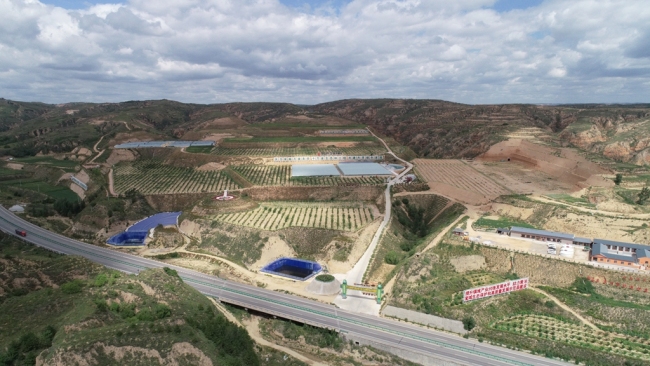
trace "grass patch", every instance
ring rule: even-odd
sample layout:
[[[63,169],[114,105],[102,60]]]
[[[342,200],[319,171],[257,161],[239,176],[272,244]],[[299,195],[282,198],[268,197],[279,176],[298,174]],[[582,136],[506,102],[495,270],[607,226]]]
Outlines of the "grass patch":
[[[191,250],[204,251],[210,254],[221,253],[234,262],[244,265],[252,264],[261,257],[261,252],[265,245],[268,239],[260,236],[260,230],[245,228],[240,228],[214,221],[213,227],[220,226],[220,228],[235,235],[228,235],[221,232],[213,232],[208,236],[203,239],[199,247],[195,247]]]
[[[586,207],[594,208],[597,206],[586,199],[582,197],[574,197],[570,195],[566,194],[548,194],[547,196],[553,199],[572,204],[577,205],[585,206]]]
[[[61,159],[57,159],[51,156],[29,156],[31,157],[17,158],[13,160],[16,162],[26,164],[42,164],[50,166],[62,168],[67,171],[74,170],[75,167],[79,165],[79,162],[72,160]]]
[[[8,187],[28,190],[49,196],[55,199],[60,199],[72,202],[76,202],[80,200],[79,196],[67,187],[52,184],[42,180],[30,178],[31,179],[17,179],[0,181],[0,187]]]
[[[474,226],[478,227],[495,229],[498,228],[502,228],[506,227],[517,226],[527,228],[535,229],[535,227],[525,222],[505,218],[495,219],[489,219],[484,217],[480,217],[474,224]]]
[[[334,276],[327,274],[322,274],[317,276],[316,275],[316,280],[322,282],[326,282],[326,283],[334,281]]]
[[[208,154],[215,148],[212,146],[190,146],[185,149],[186,152],[191,153],[199,153]]]

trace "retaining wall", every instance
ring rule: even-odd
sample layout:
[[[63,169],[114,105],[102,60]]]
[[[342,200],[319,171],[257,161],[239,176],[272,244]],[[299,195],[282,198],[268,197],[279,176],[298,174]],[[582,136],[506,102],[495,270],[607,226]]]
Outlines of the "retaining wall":
[[[467,332],[464,328],[461,321],[449,319],[405,309],[392,306],[387,306],[382,310],[382,315],[403,319],[413,322],[461,334],[466,334]]]

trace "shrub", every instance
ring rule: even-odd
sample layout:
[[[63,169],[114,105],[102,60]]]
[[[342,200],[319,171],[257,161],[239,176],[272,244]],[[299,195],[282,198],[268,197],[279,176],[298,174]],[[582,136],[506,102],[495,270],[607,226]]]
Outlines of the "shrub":
[[[135,305],[133,304],[124,304],[122,307],[121,305],[119,311],[121,318],[126,319],[131,318],[135,316]]]
[[[98,313],[99,312],[104,312],[108,310],[108,306],[105,300],[100,298],[94,300],[95,305],[96,305]]]
[[[398,253],[394,251],[389,251],[384,258],[385,263],[389,264],[394,265],[398,264],[400,260],[401,259],[399,254]]]
[[[101,274],[97,275],[94,282],[94,286],[97,287],[101,287],[105,285],[108,281],[108,278],[106,274]]]
[[[157,319],[161,319],[166,318],[171,316],[171,310],[167,305],[163,304],[157,304],[155,308],[155,316]]]
[[[152,321],[154,320],[154,316],[151,311],[150,309],[146,308],[141,310],[136,315],[138,320],[143,321]]]
[[[577,277],[572,286],[576,291],[581,293],[588,294],[593,294],[595,291],[593,285],[587,278],[581,277]]]
[[[465,330],[470,331],[476,326],[476,322],[474,318],[470,316],[468,317],[463,318],[462,322]]]
[[[644,186],[638,195],[638,199],[636,203],[640,205],[644,205],[647,200],[650,199],[650,188],[649,188],[646,186],[645,188]]]
[[[164,267],[163,269],[165,273],[171,276],[176,277],[180,279],[180,276],[179,276],[177,271],[168,267]]]
[[[616,175],[614,181],[615,185],[620,185],[621,181],[622,183],[623,175],[619,173],[617,174]]]
[[[62,292],[66,294],[74,294],[79,293],[82,291],[82,287],[83,283],[78,280],[74,280],[69,282],[65,283],[60,287]]]
[[[322,282],[331,282],[335,280],[334,276],[327,274],[323,274],[316,276],[316,280]]]
[[[519,279],[519,276],[515,273],[509,272],[511,273],[506,274],[505,278],[508,280],[514,280]]]

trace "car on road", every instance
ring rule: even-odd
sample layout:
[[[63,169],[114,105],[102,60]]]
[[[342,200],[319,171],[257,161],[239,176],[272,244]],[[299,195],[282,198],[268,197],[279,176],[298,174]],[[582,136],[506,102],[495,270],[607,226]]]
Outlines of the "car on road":
[[[15,233],[20,236],[25,237],[27,236],[27,232],[23,229],[17,229],[16,228]]]

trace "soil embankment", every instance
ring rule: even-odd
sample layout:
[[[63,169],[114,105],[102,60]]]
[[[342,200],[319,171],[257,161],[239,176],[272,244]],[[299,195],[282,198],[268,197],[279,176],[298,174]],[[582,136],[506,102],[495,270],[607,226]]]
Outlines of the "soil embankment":
[[[577,154],[574,150],[566,148],[553,148],[532,143],[528,141],[517,139],[512,139],[495,144],[486,152],[478,157],[477,160],[486,162],[505,161],[512,161],[517,162],[534,169],[539,170],[564,183],[568,183],[577,188],[583,188],[589,185],[585,182],[589,179],[592,184],[607,185],[612,182],[601,180],[590,180],[592,176],[600,174],[607,174],[608,172],[597,164],[587,160],[583,157]]]

